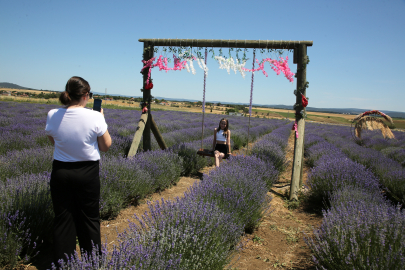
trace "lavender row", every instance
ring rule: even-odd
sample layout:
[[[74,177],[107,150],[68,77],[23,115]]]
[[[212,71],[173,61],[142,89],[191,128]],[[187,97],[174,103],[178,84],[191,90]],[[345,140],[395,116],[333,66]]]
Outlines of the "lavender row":
[[[318,125],[309,125],[309,128],[343,151],[349,158],[362,164],[371,170],[379,179],[382,186],[391,193],[391,195],[404,204],[405,202],[405,170],[400,163],[385,156],[382,152],[369,148],[358,145],[355,141],[347,137],[348,128],[324,125],[321,127]]]
[[[395,137],[394,139],[388,139],[383,137],[380,130],[376,130],[370,131],[366,130],[362,132],[362,139],[356,139],[356,141],[359,145],[374,149],[382,152],[385,156],[398,162],[403,166],[405,166],[405,132],[401,131],[392,130]],[[332,128],[341,137],[347,139],[354,139],[354,135],[352,129],[348,127],[326,127],[326,129]]]
[[[359,142],[363,146],[377,150],[387,157],[399,163],[405,168],[405,132],[393,131],[394,136],[395,134],[395,139],[387,139],[383,137],[380,131],[373,130],[375,131],[370,131],[364,132],[363,138]]]
[[[325,198],[328,202],[329,207],[323,211],[323,222],[320,228],[314,230],[314,235],[305,239],[314,256],[314,261],[320,269],[404,269],[405,239],[401,231],[405,223],[405,213],[398,207],[394,207],[381,194],[378,179],[364,166],[350,159],[339,149],[319,136],[319,130],[310,129],[305,138],[306,156],[314,167],[309,175],[310,196],[320,202]]]
[[[39,243],[51,243],[51,227],[53,219],[53,211],[51,201],[49,184],[50,178],[50,172],[40,172],[42,173],[24,174],[0,182],[0,244],[2,248],[0,255],[0,265],[14,266],[20,260],[27,262],[37,253]],[[110,218],[118,214],[120,210],[128,204],[136,201],[157,190],[162,190],[169,187],[178,181],[183,170],[181,157],[169,150],[163,151],[142,152],[131,159],[126,159],[122,157],[102,157],[100,164],[100,180],[101,184],[100,207],[100,214],[102,218]]]
[[[291,132],[291,128],[290,123],[283,125],[272,132],[266,135],[259,141],[254,144],[251,154],[256,156],[263,160],[270,162],[274,165],[277,171],[283,171],[286,165],[285,151],[288,144],[288,139]],[[271,188],[272,183],[269,187]]]
[[[326,202],[326,205],[329,205],[331,194],[344,187],[348,187],[357,188],[371,192],[379,192],[380,185],[379,180],[372,172],[363,165],[347,157],[341,150],[315,133],[313,129],[311,132],[307,132],[305,139],[305,154],[307,158],[307,162],[313,167],[308,177],[307,185],[310,187],[309,196],[310,199],[319,204]]]

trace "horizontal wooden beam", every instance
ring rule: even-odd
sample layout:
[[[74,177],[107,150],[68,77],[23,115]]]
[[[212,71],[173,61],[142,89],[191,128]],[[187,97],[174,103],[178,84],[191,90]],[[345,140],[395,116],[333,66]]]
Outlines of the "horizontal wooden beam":
[[[263,40],[225,40],[203,39],[139,39],[139,42],[149,42],[149,45],[155,46],[178,47],[182,46],[183,47],[206,47],[229,48],[251,48],[274,49],[292,49],[297,48],[299,44],[304,44],[307,46],[312,46],[314,41],[303,41]]]

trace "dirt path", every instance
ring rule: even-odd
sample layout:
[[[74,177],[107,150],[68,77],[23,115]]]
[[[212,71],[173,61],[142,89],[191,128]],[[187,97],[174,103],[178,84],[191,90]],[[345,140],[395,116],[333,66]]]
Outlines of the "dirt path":
[[[305,212],[301,206],[293,210],[288,209],[293,205],[287,203],[288,195],[292,170],[294,143],[294,134],[292,133],[289,139],[286,157],[288,165],[285,171],[280,174],[279,180],[268,194],[274,197],[270,203],[271,209],[264,217],[258,229],[251,234],[248,234],[243,238],[246,243],[242,251],[237,254],[231,264],[231,269],[247,270],[260,269],[276,269],[280,268],[291,269],[315,269],[311,258],[311,254],[303,239],[304,233],[311,234],[312,230],[311,226],[318,226],[321,221],[321,216],[314,214]],[[303,176],[305,184],[307,177],[308,168],[304,167]]]

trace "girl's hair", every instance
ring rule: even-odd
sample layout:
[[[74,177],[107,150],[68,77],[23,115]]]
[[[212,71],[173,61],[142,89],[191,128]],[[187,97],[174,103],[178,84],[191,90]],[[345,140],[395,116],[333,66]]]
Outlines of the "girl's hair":
[[[80,77],[76,76],[72,76],[68,81],[65,87],[65,91],[60,94],[59,98],[60,102],[65,105],[69,105],[72,101],[80,101],[81,96],[85,95],[86,93],[90,92],[90,86],[88,82],[84,79]]]
[[[228,134],[228,130],[229,124],[228,120],[226,118],[222,118],[219,123],[219,126],[217,130],[217,131],[221,130],[221,126],[220,123],[223,121],[227,122],[226,123],[226,125],[224,129],[224,134],[227,139]]]

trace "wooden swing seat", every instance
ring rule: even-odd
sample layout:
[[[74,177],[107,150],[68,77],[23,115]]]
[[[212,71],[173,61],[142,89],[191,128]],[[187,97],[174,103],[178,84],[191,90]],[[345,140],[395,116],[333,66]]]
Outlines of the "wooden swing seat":
[[[215,157],[214,151],[213,151],[206,149],[202,149],[200,148],[197,152],[198,155],[203,156]],[[236,154],[231,154],[232,156],[236,156]],[[227,159],[227,157],[222,158],[225,159]]]
[[[197,152],[198,155],[203,156],[215,157],[214,151],[208,149],[204,149],[200,148]]]

